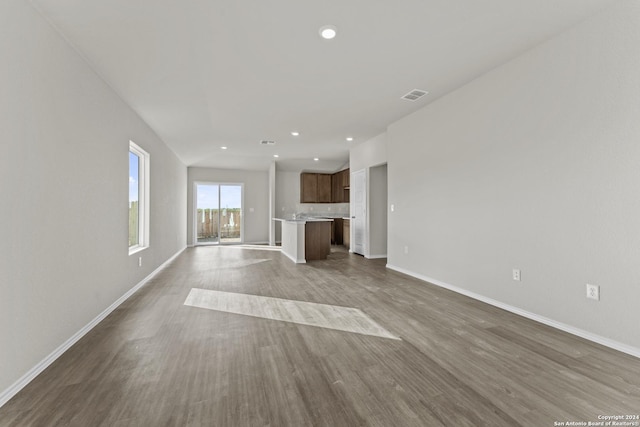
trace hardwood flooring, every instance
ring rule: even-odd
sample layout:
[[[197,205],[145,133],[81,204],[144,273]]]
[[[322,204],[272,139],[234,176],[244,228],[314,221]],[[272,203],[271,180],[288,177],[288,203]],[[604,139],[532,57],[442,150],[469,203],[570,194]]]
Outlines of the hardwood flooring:
[[[384,268],[385,260],[369,260],[341,251],[333,251],[327,260],[296,265],[278,252],[228,247],[189,248],[0,409],[0,426],[386,426],[554,426],[556,422],[597,422],[599,415],[640,415],[640,360]],[[183,305],[192,288],[357,308],[399,340],[366,335]]]

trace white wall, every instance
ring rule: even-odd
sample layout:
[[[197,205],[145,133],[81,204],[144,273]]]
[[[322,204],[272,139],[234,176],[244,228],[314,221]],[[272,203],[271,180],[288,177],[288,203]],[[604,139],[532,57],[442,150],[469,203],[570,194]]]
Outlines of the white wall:
[[[640,345],[637,314],[640,297],[640,191],[640,2],[626,1],[564,33],[388,127],[389,202],[398,208],[389,216],[389,264],[498,301],[637,349]],[[585,299],[585,283],[601,285],[601,302]],[[522,269],[522,283],[511,280],[512,268]]]
[[[388,209],[387,196],[387,132],[354,146],[350,150],[351,173],[365,169],[367,212],[367,217],[365,245],[365,257],[379,258],[387,255],[387,213]]]
[[[284,171],[276,170],[276,189],[275,216],[281,218],[286,217],[290,217],[292,213],[297,213],[300,205],[300,173],[298,172]],[[278,237],[281,234],[276,233]]]
[[[185,247],[186,221],[186,168],[151,130],[87,65],[79,56],[25,0],[3,0],[0,4],[0,149],[0,362],[0,396],[15,388],[11,386],[165,261]],[[151,154],[151,206],[150,247],[134,256],[128,256],[128,149],[130,138]],[[137,266],[138,256],[143,256],[143,267]]]
[[[387,162],[387,134],[386,132],[371,139],[354,146],[350,150],[350,157],[349,161],[352,172],[371,167],[383,164]]]
[[[193,234],[194,212],[193,206],[194,182],[239,183],[244,184],[244,207],[243,218],[244,222],[243,239],[244,243],[267,243],[269,239],[269,223],[270,219],[269,194],[269,171],[229,170],[225,169],[203,168],[189,167],[188,172],[188,178],[187,213],[188,217],[187,234],[187,243],[193,246]]]

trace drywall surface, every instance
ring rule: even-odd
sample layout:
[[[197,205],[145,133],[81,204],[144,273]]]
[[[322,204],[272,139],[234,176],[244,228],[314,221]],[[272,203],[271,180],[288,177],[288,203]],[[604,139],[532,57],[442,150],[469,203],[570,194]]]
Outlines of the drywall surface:
[[[359,144],[350,149],[350,156],[351,172],[365,170],[367,198],[367,217],[365,247],[365,257],[384,257],[387,253],[387,165],[387,132]]]
[[[243,243],[267,243],[269,239],[270,208],[269,203],[269,171],[254,171],[223,169],[188,167],[188,212],[187,241],[190,246],[194,244],[193,226],[194,222],[194,191],[196,182],[204,182],[238,184],[244,184],[243,191],[243,200],[244,206],[243,219],[244,223],[243,238]]]
[[[387,134],[383,133],[369,140],[363,142],[355,146],[350,149],[350,163],[351,171],[355,171],[374,166],[380,165],[387,162]]]
[[[556,37],[388,127],[389,202],[397,209],[389,214],[389,264],[640,349],[637,314],[640,297],[640,219],[640,77],[640,3],[625,1]],[[585,283],[601,285],[601,301],[587,300]],[[521,269],[522,282],[511,280],[513,268]]]
[[[0,158],[0,285],[0,392],[7,390],[28,372],[164,262],[185,247],[187,169],[154,133],[91,69],[87,64],[27,2],[22,0],[3,0],[0,4]],[[150,153],[151,182],[150,187],[150,247],[132,256],[128,255],[128,152],[130,139]],[[142,266],[138,268],[138,257],[142,257]]]

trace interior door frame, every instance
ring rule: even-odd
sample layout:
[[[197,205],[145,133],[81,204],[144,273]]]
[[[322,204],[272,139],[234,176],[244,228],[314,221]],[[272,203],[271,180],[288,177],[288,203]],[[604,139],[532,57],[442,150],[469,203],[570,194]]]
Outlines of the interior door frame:
[[[194,246],[229,245],[235,245],[244,244],[244,221],[245,217],[244,200],[245,194],[244,187],[244,183],[232,182],[197,181],[194,181],[193,192],[193,240]],[[218,186],[218,242],[205,242],[199,243],[197,238],[198,230],[197,223],[198,209],[197,202],[198,185],[213,185]],[[220,205],[220,186],[241,186],[241,210],[240,233],[240,242],[222,242],[220,236],[220,216],[223,208]]]
[[[368,201],[367,192],[367,168],[351,172],[350,180],[350,214],[351,218],[350,225],[350,252],[359,254],[365,256],[368,246],[367,242],[368,238],[367,232],[368,220],[368,209],[367,205]],[[360,189],[362,192],[362,213],[356,212],[356,205],[355,201],[357,197],[355,194],[358,190],[358,184],[357,179],[362,176],[362,188]],[[362,232],[361,251],[356,251],[356,222],[361,220]]]

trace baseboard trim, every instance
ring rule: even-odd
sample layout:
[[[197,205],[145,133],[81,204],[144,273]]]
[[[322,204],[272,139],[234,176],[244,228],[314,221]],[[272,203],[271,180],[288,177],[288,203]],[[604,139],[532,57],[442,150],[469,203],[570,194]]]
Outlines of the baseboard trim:
[[[575,327],[554,320],[519,308],[449,284],[390,264],[386,264],[387,268],[435,285],[469,297],[529,319],[577,336],[627,354],[640,358],[640,349]]]
[[[267,245],[270,243],[267,241],[257,241],[255,242],[245,242],[229,244],[209,243],[201,244],[195,245],[197,244],[189,244],[185,247],[189,248],[193,248],[199,246],[224,246],[247,245]]]
[[[387,258],[387,255],[385,254],[381,255],[369,255],[364,258],[371,259],[378,259]]]
[[[186,246],[175,254],[118,299],[61,345],[32,368],[24,375],[8,388],[0,394],[0,408],[5,404],[36,377],[85,335],[143,286],[152,278],[185,250]]]
[[[306,264],[306,259],[301,259],[299,260],[297,259],[293,256],[281,250],[281,253],[285,256],[292,261],[297,264]]]

